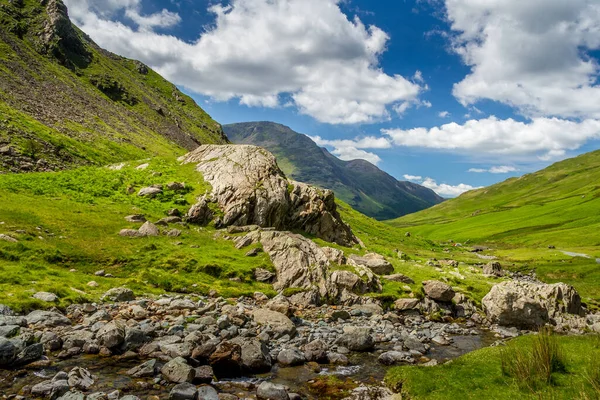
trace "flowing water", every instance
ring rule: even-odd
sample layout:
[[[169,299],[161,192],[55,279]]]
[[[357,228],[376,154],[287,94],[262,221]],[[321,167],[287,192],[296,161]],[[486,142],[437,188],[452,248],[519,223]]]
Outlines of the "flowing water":
[[[132,379],[124,373],[142,362],[138,359],[124,360],[117,357],[81,356],[66,360],[51,359],[52,366],[33,368],[16,371],[0,370],[0,394],[18,394],[24,386],[31,386],[51,378],[59,371],[68,371],[76,366],[88,369],[96,377],[93,392],[110,392],[118,389],[124,393],[135,394],[145,400],[148,396],[155,395],[162,399],[168,397],[169,387],[156,386],[151,379],[144,380]],[[263,380],[267,380],[290,387],[291,391],[299,393],[309,399],[317,399],[316,395],[310,393],[309,382],[320,376],[332,375],[344,379],[350,379],[358,383],[373,384],[380,384],[388,368],[377,362],[378,352],[372,353],[353,353],[348,356],[350,362],[350,366],[321,366],[321,371],[315,371],[307,366],[284,368],[274,367],[271,373],[232,380],[212,382],[219,391],[245,397],[253,397],[257,386]],[[488,346],[496,340],[493,333],[482,330],[479,335],[463,336],[453,336],[451,345],[445,346],[433,345],[427,356],[441,362],[458,357],[473,350]],[[386,350],[384,345],[381,350]]]

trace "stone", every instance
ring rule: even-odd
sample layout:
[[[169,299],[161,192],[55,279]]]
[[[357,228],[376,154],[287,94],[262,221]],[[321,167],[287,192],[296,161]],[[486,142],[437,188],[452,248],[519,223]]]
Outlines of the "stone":
[[[123,302],[131,301],[135,300],[135,296],[132,290],[127,288],[121,287],[116,287],[118,288],[113,288],[107,291],[102,297],[102,301]]]
[[[56,312],[50,311],[37,310],[33,311],[25,317],[29,325],[36,325],[51,328],[61,326],[70,326],[71,324],[70,320],[61,314]]]
[[[0,316],[13,316],[14,314],[13,310],[9,307],[5,305],[1,304],[0,305]]]
[[[0,240],[13,243],[17,243],[18,241],[18,240],[10,236],[4,234],[0,234]]]
[[[194,378],[194,369],[189,365],[187,363],[185,359],[180,357],[178,357],[171,360],[162,367],[161,373],[168,382],[178,383],[191,382]]]
[[[179,182],[171,182],[166,185],[168,189],[176,192],[185,190],[186,186],[185,183]]]
[[[279,312],[264,308],[260,308],[253,311],[252,315],[256,323],[270,326],[277,335],[281,336],[288,335],[291,337],[296,333],[296,328],[293,322],[285,315]]]
[[[403,298],[396,300],[394,303],[394,309],[398,311],[406,311],[416,309],[419,304],[419,300],[418,299],[410,298]]]
[[[300,365],[306,362],[306,358],[304,354],[300,350],[293,348],[287,348],[280,351],[277,357],[277,360],[280,365],[285,367],[289,367],[293,366]]]
[[[131,376],[135,378],[151,377],[155,375],[157,368],[157,359],[152,359],[148,361],[131,369],[126,372],[126,374]]]
[[[366,267],[370,269],[374,273],[380,275],[386,275],[391,274],[394,270],[392,264],[387,261],[384,257],[378,254],[374,253],[368,253],[363,256],[351,255],[349,259],[349,263]]]
[[[87,391],[91,388],[94,383],[94,380],[91,373],[87,370],[79,367],[75,367],[69,372],[68,377],[68,383],[71,388],[75,388],[80,390]]]
[[[146,187],[141,189],[138,193],[138,196],[143,197],[147,197],[152,198],[156,196],[157,195],[162,193],[162,189],[158,187]]]
[[[226,227],[232,225],[244,226],[253,224],[265,228],[285,229],[289,230],[298,229],[331,242],[335,242],[341,245],[350,245],[357,242],[350,229],[342,220],[337,210],[333,193],[329,190],[317,189],[301,183],[288,181],[279,168],[273,155],[260,147],[248,145],[203,145],[183,157],[183,163],[195,163],[197,169],[212,188],[211,196],[222,211],[221,224]]]
[[[17,349],[13,343],[9,340],[5,338],[0,337],[0,366],[7,366],[11,364],[15,358],[17,354]]]
[[[170,392],[169,396],[169,400],[197,400],[197,390],[196,386],[187,382],[176,384]]]
[[[212,367],[208,365],[204,365],[194,369],[194,377],[192,382],[195,384],[210,384],[214,377],[214,373]]]
[[[413,279],[409,278],[409,277],[399,273],[391,275],[386,275],[382,277],[384,279],[395,282],[399,282],[409,284],[413,284],[415,283]]]
[[[495,276],[500,277],[504,275],[501,265],[499,262],[492,261],[487,264],[483,267],[483,273],[486,275]]]
[[[166,235],[169,237],[177,237],[181,236],[182,232],[181,230],[177,229],[172,229],[168,231],[167,231]]]
[[[426,296],[433,300],[443,302],[450,302],[455,294],[455,293],[451,286],[439,281],[435,280],[423,281],[423,288]]]
[[[327,355],[328,361],[330,364],[337,365],[346,365],[350,364],[348,359],[345,355],[335,352],[328,352]]]
[[[245,256],[250,257],[256,257],[262,250],[259,248],[254,248],[246,253]],[[256,277],[256,274],[255,275]]]
[[[284,386],[275,384],[267,381],[263,381],[259,386],[257,390],[257,398],[264,400],[289,400],[289,396],[285,387]]]
[[[142,223],[146,222],[146,219],[144,215],[140,214],[133,214],[135,215],[130,215],[125,217],[125,219],[127,222],[134,223]]]
[[[383,353],[378,357],[378,361],[382,364],[386,366],[390,366],[395,365],[402,363],[410,363],[414,362],[413,358],[411,357],[410,353],[397,351],[388,351]]]
[[[66,379],[53,379],[51,380],[47,380],[35,385],[31,389],[31,395],[39,397],[44,397],[52,399],[59,397],[65,394],[69,389],[68,383]]]
[[[517,281],[505,281],[493,286],[489,293],[482,299],[482,307],[490,321],[504,326],[512,326],[527,329],[534,329],[543,325],[548,322],[565,314],[582,315],[583,311],[579,294],[572,286],[562,283],[551,284]]]
[[[319,339],[316,339],[309,343],[304,346],[304,353],[307,360],[319,363],[328,363],[327,352],[328,347],[326,343]]]
[[[17,335],[18,334],[20,330],[20,326],[16,325],[7,325],[3,326],[0,326],[0,337],[9,338],[10,338]]]
[[[95,281],[91,281],[87,283],[87,286],[94,288],[98,287],[100,285]]]
[[[76,392],[68,392],[66,393],[62,396],[57,399],[58,400],[85,400],[86,398],[85,394],[79,391],[74,391]]]
[[[364,384],[354,389],[353,389],[349,396],[343,400],[392,400],[402,398],[396,396],[392,391],[385,387],[379,386],[368,386]]]
[[[100,329],[97,333],[97,339],[100,345],[105,347],[109,349],[114,349],[119,347],[125,342],[126,326],[124,321],[120,320],[114,320],[109,322]]]
[[[157,226],[151,222],[150,221],[146,221],[139,229],[138,231],[141,235],[146,237],[149,236],[159,236],[160,232]]]
[[[47,292],[38,292],[33,295],[33,298],[37,299],[44,302],[54,302],[58,301],[58,297],[56,294]]]
[[[242,358],[240,345],[230,342],[224,341],[218,345],[214,352],[210,356],[208,361],[213,369],[215,375],[218,379],[227,378],[233,378],[241,376]]]
[[[209,386],[201,386],[198,390],[198,400],[219,400],[219,396],[217,392],[213,387]]]
[[[14,366],[19,366],[26,365],[38,360],[43,356],[44,352],[44,346],[40,343],[36,343],[26,347],[20,352],[17,355],[14,361]]]
[[[352,351],[362,352],[372,350],[374,346],[374,343],[370,328],[366,327],[344,326],[342,335],[337,339],[337,344],[345,347]]]
[[[142,237],[143,235],[136,229],[121,229],[119,232],[119,236],[128,237]]]
[[[251,338],[237,337],[230,342],[240,345],[241,351],[242,367],[245,372],[251,374],[257,374],[271,371],[272,362],[268,347],[259,340],[255,338]]]

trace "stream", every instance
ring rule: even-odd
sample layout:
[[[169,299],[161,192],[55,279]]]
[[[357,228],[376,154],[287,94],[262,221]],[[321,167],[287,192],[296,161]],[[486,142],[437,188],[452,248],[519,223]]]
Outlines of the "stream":
[[[89,370],[96,378],[91,391],[108,393],[118,389],[123,394],[133,394],[145,399],[156,396],[160,399],[166,399],[172,385],[162,386],[155,383],[153,378],[145,379],[133,379],[124,373],[142,362],[139,358],[125,359],[117,357],[102,357],[95,355],[84,355],[65,360],[61,360],[53,357],[49,359],[50,365],[37,367],[32,365],[22,370],[0,370],[0,393],[6,395],[22,393],[24,387],[31,386],[51,378],[60,371],[68,371],[74,367],[81,367]],[[320,376],[333,375],[343,380],[348,379],[358,383],[373,384],[380,384],[388,368],[379,363],[377,359],[380,353],[388,349],[384,343],[373,352],[348,354],[350,366],[334,366],[322,365],[317,372],[306,365],[281,369],[276,365],[269,373],[255,376],[216,382],[212,383],[219,392],[233,394],[239,397],[255,398],[256,387],[263,379],[288,386],[292,392],[300,393],[306,399],[318,399],[316,395],[310,392],[309,382]],[[477,335],[452,335],[452,343],[446,346],[432,345],[427,357],[443,362],[460,356],[471,351],[488,346],[496,340],[493,332],[483,330]]]

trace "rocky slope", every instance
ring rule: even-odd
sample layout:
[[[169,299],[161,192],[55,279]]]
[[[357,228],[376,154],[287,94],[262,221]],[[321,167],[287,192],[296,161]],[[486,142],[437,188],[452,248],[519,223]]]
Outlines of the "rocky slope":
[[[330,154],[327,150],[320,148],[306,136],[298,133],[285,126],[270,122],[251,122],[226,125],[222,128],[233,143],[250,144],[264,147],[276,156],[279,164],[286,174],[293,179],[335,191],[336,196],[364,214],[380,220],[390,219],[425,209],[443,201],[435,192],[414,183],[398,181],[372,164],[363,160],[343,161]]]
[[[104,164],[154,155],[170,156],[180,155],[202,143],[227,143],[221,127],[190,98],[142,63],[115,55],[100,48],[70,22],[67,10],[61,0],[13,0],[0,2],[0,116],[0,171],[52,170],[75,165],[94,163]]]

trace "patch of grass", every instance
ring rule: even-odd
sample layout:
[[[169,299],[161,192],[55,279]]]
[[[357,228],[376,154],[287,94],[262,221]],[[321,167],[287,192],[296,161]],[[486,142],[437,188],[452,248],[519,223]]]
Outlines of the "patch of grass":
[[[510,341],[505,349],[500,346],[481,349],[465,355],[453,361],[433,367],[413,366],[403,366],[391,368],[386,375],[386,384],[411,399],[444,399],[453,398],[476,399],[574,399],[597,398],[598,392],[590,381],[599,377],[590,367],[592,361],[600,356],[598,345],[598,336],[552,336],[543,334],[520,337]],[[522,384],[522,380],[532,382],[536,384]]]
[[[124,216],[132,214],[144,214],[149,221],[156,221],[165,216],[167,210],[174,208],[187,211],[175,202],[181,197],[191,204],[210,188],[190,164],[181,166],[173,160],[153,159],[146,170],[135,169],[141,162],[130,163],[119,170],[89,167],[56,173],[40,173],[21,175],[0,175],[0,232],[18,238],[18,243],[0,241],[0,303],[9,305],[19,311],[54,306],[31,298],[36,291],[52,291],[60,296],[59,306],[63,307],[83,299],[96,300],[108,289],[118,286],[127,286],[139,294],[155,294],[170,292],[205,294],[214,289],[224,297],[236,297],[261,291],[270,296],[275,294],[271,285],[255,282],[252,278],[252,271],[258,267],[273,270],[272,265],[266,253],[260,253],[255,257],[245,257],[247,249],[237,250],[232,242],[220,238],[213,227],[175,226],[183,232],[180,237],[172,238],[165,236],[142,238],[128,238],[117,235],[122,228],[138,228],[141,224],[126,223]],[[152,184],[164,184],[171,182],[186,182],[187,192],[181,194],[166,190],[163,195],[150,199],[137,196],[137,189]],[[115,278],[96,277],[93,272],[102,269]],[[89,281],[97,281],[98,287],[87,286]],[[134,193],[128,195],[128,188],[134,188]]]

